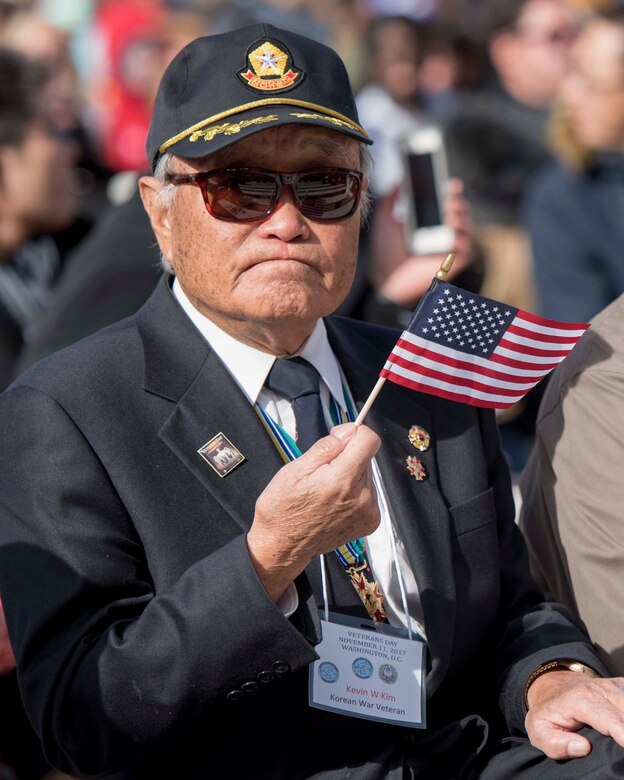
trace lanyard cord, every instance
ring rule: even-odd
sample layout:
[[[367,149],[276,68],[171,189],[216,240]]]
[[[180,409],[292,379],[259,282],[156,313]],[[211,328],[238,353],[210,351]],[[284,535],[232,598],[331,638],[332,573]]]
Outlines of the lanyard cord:
[[[300,456],[301,452],[293,439],[266,411],[260,404],[256,403],[254,408],[284,462],[288,463]],[[335,552],[350,576],[359,593],[363,590],[355,583],[353,571],[354,567],[368,566],[362,538],[340,545]],[[409,616],[405,586],[398,562],[396,543],[391,523],[387,526],[387,534],[397,575],[402,604],[409,638],[412,638],[411,622]],[[344,411],[330,393],[330,416],[335,425],[355,420],[355,409],[348,390],[343,382],[343,392],[347,407]],[[322,553],[319,557],[321,569],[321,579],[325,621],[329,620],[327,577],[325,557]],[[376,490],[381,509],[387,518],[391,517],[383,489]],[[380,623],[385,617],[385,612],[383,608],[372,611],[366,601],[362,599],[372,617]],[[381,476],[375,462],[374,469],[379,488],[382,488]],[[377,583],[373,583],[382,602],[384,597],[378,592]],[[379,614],[381,610],[382,615],[381,620]]]

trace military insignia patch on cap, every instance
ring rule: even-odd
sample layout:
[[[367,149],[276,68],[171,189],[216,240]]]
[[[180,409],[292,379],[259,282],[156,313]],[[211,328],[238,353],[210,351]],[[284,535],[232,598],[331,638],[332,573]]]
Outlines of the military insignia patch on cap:
[[[246,66],[237,74],[245,85],[256,91],[277,93],[288,90],[300,84],[303,80],[305,74],[300,70],[295,70],[290,53],[284,45],[273,39],[261,39],[254,42],[246,52]]]

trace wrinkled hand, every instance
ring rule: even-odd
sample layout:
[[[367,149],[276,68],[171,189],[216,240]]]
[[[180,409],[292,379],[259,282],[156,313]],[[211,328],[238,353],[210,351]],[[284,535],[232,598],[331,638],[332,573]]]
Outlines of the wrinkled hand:
[[[624,678],[609,678],[605,679],[587,678],[577,673],[568,671],[554,671],[545,673],[536,679],[529,688],[528,697],[529,710],[525,722],[526,731],[532,744],[551,758],[558,760],[586,756],[591,750],[591,744],[585,737],[575,732],[585,724],[606,735],[611,736],[619,745],[624,746]]]
[[[364,425],[357,428],[351,423],[332,428],[332,434],[321,439],[303,455],[280,469],[258,498],[253,523],[246,539],[252,561],[265,588],[274,601],[278,600],[287,587],[314,557],[332,550],[341,544],[372,533],[381,521],[371,471],[371,461],[381,444],[378,436]]]
[[[422,255],[409,255],[405,247],[404,227],[395,216],[396,199],[401,195],[398,191],[379,199],[371,226],[371,241],[373,260],[373,283],[386,299],[410,309],[428,288],[446,254]],[[453,230],[454,238],[453,244],[449,251],[455,253],[455,260],[448,279],[451,279],[471,264],[475,255],[474,232],[470,208],[464,194],[462,181],[456,178],[449,180],[443,203],[444,223]]]

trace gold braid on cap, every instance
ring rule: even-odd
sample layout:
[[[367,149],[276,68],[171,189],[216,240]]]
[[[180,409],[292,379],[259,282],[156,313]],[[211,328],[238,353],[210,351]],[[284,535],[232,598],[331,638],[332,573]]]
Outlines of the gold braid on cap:
[[[175,144],[210,124],[214,123],[233,115],[256,108],[277,105],[290,105],[314,110],[335,118],[354,131],[368,137],[368,133],[358,124],[344,115],[316,104],[298,100],[285,98],[268,98],[261,100],[255,101],[238,106],[205,119],[188,128],[162,143],[159,148],[159,153],[162,154]]]

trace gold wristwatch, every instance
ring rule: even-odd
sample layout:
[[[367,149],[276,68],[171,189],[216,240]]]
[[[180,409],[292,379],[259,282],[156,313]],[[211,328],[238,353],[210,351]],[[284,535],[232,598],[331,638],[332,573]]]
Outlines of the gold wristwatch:
[[[564,670],[582,674],[592,678],[598,678],[602,676],[594,669],[579,661],[572,659],[555,659],[539,666],[531,673],[524,687],[524,702],[526,710],[528,711],[528,691],[531,684],[539,677],[543,674],[551,671]]]

